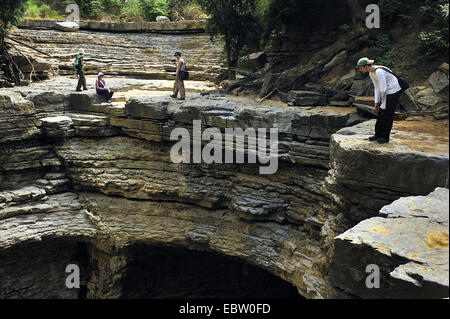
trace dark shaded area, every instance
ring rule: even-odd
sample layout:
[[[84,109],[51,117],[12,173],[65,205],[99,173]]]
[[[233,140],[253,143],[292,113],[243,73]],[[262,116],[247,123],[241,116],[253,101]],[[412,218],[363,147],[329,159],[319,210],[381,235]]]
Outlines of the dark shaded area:
[[[86,295],[86,284],[89,272],[89,262],[88,245],[84,243],[72,241],[64,239],[50,239],[40,242],[19,244],[10,249],[0,250],[0,299],[71,299],[84,298]],[[71,289],[66,287],[66,278],[71,274],[66,272],[66,267],[70,264],[75,264],[79,266],[80,270],[80,289],[75,288]]]
[[[214,253],[188,250],[183,248],[153,247],[142,245],[136,245],[129,249],[127,271],[123,279],[123,298],[164,299],[171,299],[180,298],[185,299],[208,298],[220,299],[231,298],[244,299],[248,298],[287,299],[303,299],[293,285],[262,269],[245,263],[237,259],[224,256]]]

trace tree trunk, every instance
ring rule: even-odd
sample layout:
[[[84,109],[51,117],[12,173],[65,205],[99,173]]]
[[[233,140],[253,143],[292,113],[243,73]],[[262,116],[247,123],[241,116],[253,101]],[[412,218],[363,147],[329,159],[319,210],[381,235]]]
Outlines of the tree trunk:
[[[230,80],[234,80],[235,78],[235,72],[231,69],[234,67],[231,55],[231,47],[229,41],[230,40],[225,40],[225,47],[226,55],[228,70],[228,79]]]

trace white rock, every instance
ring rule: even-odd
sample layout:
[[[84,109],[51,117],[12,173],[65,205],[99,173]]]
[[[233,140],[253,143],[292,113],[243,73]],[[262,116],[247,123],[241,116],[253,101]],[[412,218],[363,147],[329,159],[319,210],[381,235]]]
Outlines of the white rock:
[[[156,18],[156,22],[170,22],[170,19],[166,16],[157,16]]]
[[[74,32],[79,30],[79,25],[75,22],[56,22],[55,25],[55,29],[62,31],[69,32]]]

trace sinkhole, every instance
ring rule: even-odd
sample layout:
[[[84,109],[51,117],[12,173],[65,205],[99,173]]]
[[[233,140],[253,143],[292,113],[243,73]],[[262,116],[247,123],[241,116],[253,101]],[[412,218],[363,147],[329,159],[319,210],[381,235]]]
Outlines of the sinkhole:
[[[222,255],[215,252],[192,250],[182,247],[151,246],[143,244],[136,244],[129,246],[113,256],[98,250],[90,244],[72,239],[48,239],[40,242],[18,244],[8,249],[0,251],[0,298],[62,298],[67,299],[102,298],[141,299],[196,299],[201,298],[224,299],[304,299],[298,293],[296,287],[267,271],[236,258]],[[80,270],[80,287],[69,289],[66,285],[66,280],[72,273],[65,271],[70,264],[76,264]],[[114,263],[118,260],[124,261],[120,267],[115,267]]]

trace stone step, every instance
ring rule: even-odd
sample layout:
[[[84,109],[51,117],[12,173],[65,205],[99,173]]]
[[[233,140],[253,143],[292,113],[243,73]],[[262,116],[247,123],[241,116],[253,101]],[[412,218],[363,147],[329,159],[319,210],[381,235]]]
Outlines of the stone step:
[[[108,107],[108,111],[111,116],[119,116],[117,117],[123,116],[126,114],[125,111],[125,103],[121,102],[113,102],[111,106]]]
[[[327,99],[325,95],[319,92],[311,91],[293,91],[288,91],[287,98],[286,102],[290,105],[299,106],[323,106],[328,104]]]
[[[41,119],[43,133],[46,137],[53,138],[61,138],[73,136],[75,132],[73,126],[73,122],[71,118],[67,116],[57,116],[55,117],[49,117]]]
[[[87,126],[100,127],[109,126],[109,116],[107,115],[97,115],[87,114],[71,113],[69,116],[71,117],[75,126]]]
[[[45,197],[46,193],[45,189],[35,186],[27,186],[20,189],[13,190],[9,191],[4,191],[0,192],[0,203],[17,202],[22,202],[28,200],[35,200]]]

